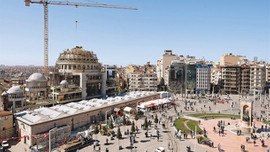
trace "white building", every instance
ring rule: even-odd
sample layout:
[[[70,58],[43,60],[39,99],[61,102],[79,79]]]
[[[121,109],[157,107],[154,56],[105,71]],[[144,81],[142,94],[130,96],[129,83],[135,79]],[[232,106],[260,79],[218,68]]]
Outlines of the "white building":
[[[212,65],[210,64],[196,64],[196,88],[197,92],[204,93],[206,93],[210,91],[210,87],[211,73],[211,69]]]
[[[25,88],[27,99],[28,101],[37,100],[42,100],[46,99],[47,95],[47,81],[45,77],[42,74],[38,73],[33,73],[26,81],[26,88]]]
[[[265,65],[261,64],[255,64],[250,66],[250,91],[252,92],[256,91],[254,92],[260,92],[264,91],[264,88],[266,84],[266,69]]]
[[[217,69],[213,69],[211,73],[211,83],[215,85],[216,85],[220,84],[222,76],[221,70],[216,68]]]
[[[21,86],[14,86],[12,87],[6,91],[4,91],[1,95],[1,101],[0,99],[1,104],[0,105],[4,106],[3,107],[2,109],[5,111],[11,111],[9,110],[15,111],[16,108],[24,107],[23,106],[25,103],[25,97],[23,91],[20,87]]]
[[[269,63],[266,67],[266,82],[270,83],[270,65]]]
[[[39,147],[48,147],[48,136],[41,141],[36,141],[40,139],[34,137],[40,137],[39,135],[44,133],[48,134],[51,129],[56,128],[61,130],[66,129],[66,131],[61,131],[66,134],[70,133],[70,130],[74,131],[76,129],[81,128],[92,123],[97,124],[100,122],[105,120],[105,115],[112,113],[114,108],[123,108],[127,106],[133,107],[137,105],[137,103],[147,101],[157,98],[161,95],[156,92],[144,92],[131,92],[124,96],[120,96],[113,98],[107,98],[106,100],[100,99],[83,100],[78,102],[71,102],[66,104],[58,105],[50,107],[41,107],[41,108],[29,111],[30,110],[23,111],[15,114],[15,119],[18,126],[17,130],[20,130],[21,137],[26,137],[19,141],[25,144],[29,147],[40,143]],[[55,145],[56,141],[52,139],[52,145]],[[66,126],[65,128],[61,129],[62,126]],[[108,113],[106,112],[111,111]]]

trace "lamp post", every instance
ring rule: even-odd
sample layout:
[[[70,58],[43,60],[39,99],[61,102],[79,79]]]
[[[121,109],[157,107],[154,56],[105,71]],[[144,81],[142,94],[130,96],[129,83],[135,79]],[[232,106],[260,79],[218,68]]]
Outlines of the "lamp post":
[[[51,131],[54,129],[50,129],[52,130],[49,130],[49,152],[51,152]]]
[[[195,139],[195,143],[194,141],[195,145],[195,150],[194,151],[196,152],[197,145],[196,140],[196,136],[197,126],[195,124],[195,133],[194,131]]]

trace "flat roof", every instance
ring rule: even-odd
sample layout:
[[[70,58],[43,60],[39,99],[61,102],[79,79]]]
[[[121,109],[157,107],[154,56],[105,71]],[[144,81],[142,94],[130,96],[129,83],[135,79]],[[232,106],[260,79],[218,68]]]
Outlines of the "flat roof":
[[[50,107],[41,107],[41,108],[30,111],[28,110],[20,112],[15,114],[15,118],[29,125],[33,125],[58,119],[74,115],[85,112],[89,112],[98,109],[114,105],[116,106],[121,103],[127,102],[131,100],[138,99],[140,98],[158,94],[157,92],[153,91],[138,91],[134,92],[129,92],[127,95],[123,96],[110,97],[105,100],[103,99],[98,99],[84,100],[77,102],[72,102],[64,104],[61,104]]]
[[[8,115],[12,115],[12,112],[8,111],[0,111],[0,117],[7,116]]]

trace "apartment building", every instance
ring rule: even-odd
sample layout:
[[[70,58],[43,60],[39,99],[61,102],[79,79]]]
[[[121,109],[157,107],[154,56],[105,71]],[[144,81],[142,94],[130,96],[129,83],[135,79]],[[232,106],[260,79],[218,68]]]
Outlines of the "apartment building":
[[[240,79],[241,83],[241,94],[243,93],[247,94],[245,93],[249,93],[250,87],[250,68],[249,66],[245,64],[246,65],[242,65],[241,68],[241,79],[240,77],[241,81]]]
[[[210,86],[211,74],[211,70],[212,64],[196,64],[196,89],[197,93],[201,93],[204,94],[208,92],[210,92]]]
[[[264,88],[266,84],[266,69],[265,65],[261,64],[254,64],[250,66],[250,90],[253,94],[254,90],[256,92],[263,92],[264,90]]]
[[[157,79],[157,75],[154,73],[147,73],[139,72],[140,71],[128,74],[128,78],[129,90],[132,91],[156,91],[157,89],[157,83],[158,85]]]
[[[222,79],[222,83],[223,89],[222,87],[222,92],[226,94],[232,93],[234,94],[238,94],[239,91],[240,93],[241,84],[240,79],[241,81],[241,67],[237,65],[229,65],[221,67]]]
[[[170,66],[172,61],[177,59],[179,57],[171,52],[173,51],[171,50],[164,50],[164,53],[160,60],[157,61],[157,65],[156,69],[158,81],[159,83],[162,77],[163,78],[165,77],[165,73],[167,67],[168,69],[169,64]]]

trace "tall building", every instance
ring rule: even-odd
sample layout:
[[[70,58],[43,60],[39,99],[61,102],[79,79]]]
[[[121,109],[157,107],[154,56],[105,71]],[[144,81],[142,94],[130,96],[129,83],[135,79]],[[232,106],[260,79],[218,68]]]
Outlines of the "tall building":
[[[193,61],[189,62],[186,65],[186,93],[193,93],[191,94],[195,93],[196,89],[196,62],[191,62]]]
[[[246,94],[249,93],[250,87],[250,67],[248,65],[244,64],[245,65],[241,65],[241,80],[240,78],[241,86],[241,91],[240,89],[241,94],[244,93]]]
[[[211,74],[211,70],[212,64],[196,64],[196,78],[197,76],[196,83],[196,89],[197,93],[201,93],[204,94],[210,92],[210,88]]]
[[[221,69],[219,68],[211,68],[211,83],[214,85],[220,85],[221,83],[222,76]]]
[[[264,88],[266,84],[266,69],[265,65],[261,64],[255,64],[250,66],[250,90],[253,94],[254,90],[256,92],[263,92],[264,90]]]
[[[50,80],[51,86],[55,86],[60,85],[61,80],[65,80],[72,85],[76,85],[80,87],[82,92],[82,98],[87,99],[105,96],[106,94],[106,73],[102,67],[102,64],[98,60],[97,56],[91,51],[87,51],[81,47],[77,46],[72,49],[68,49],[64,51],[59,56],[55,66],[55,71],[50,73]]]
[[[266,67],[266,81],[269,85],[270,83],[270,65],[269,63]]]
[[[109,65],[105,65],[104,68],[105,66],[106,76],[105,74],[106,78],[105,77],[106,81],[106,94],[110,96],[111,95],[115,95],[121,93],[121,90],[119,90],[120,85],[119,82],[119,74],[117,73],[117,69],[116,65],[111,66]]]
[[[241,67],[237,65],[229,65],[221,67],[222,75],[222,92],[226,94],[231,94],[229,93],[238,94],[240,92],[241,84],[240,79],[241,81]]]
[[[184,94],[186,91],[186,65],[184,61],[178,60],[174,60],[170,66],[166,69],[165,78],[165,85],[169,86],[168,87],[168,90],[172,92],[179,93],[180,93]]]
[[[164,53],[160,60],[157,61],[157,66],[156,68],[158,81],[159,83],[162,77],[163,79],[165,76],[165,71],[171,63],[172,61],[177,59],[179,57],[171,52],[173,51],[171,50],[164,50]]]

